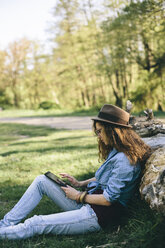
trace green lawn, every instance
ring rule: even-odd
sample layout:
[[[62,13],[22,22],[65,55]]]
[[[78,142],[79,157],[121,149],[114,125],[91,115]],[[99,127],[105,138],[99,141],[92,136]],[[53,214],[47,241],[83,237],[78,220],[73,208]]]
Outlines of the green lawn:
[[[0,218],[15,205],[28,186],[36,176],[50,170],[57,174],[64,171],[69,173],[80,179],[84,179],[93,176],[95,171],[99,165],[97,155],[97,146],[96,139],[90,131],[77,131],[57,130],[45,127],[30,126],[19,124],[0,124],[0,214]],[[107,229],[97,233],[74,236],[55,236],[51,235],[34,237],[27,240],[17,241],[0,241],[0,247],[15,248],[45,247],[52,248],[72,248],[107,247],[116,248],[120,247],[135,248],[150,248],[148,247],[159,248],[164,247],[164,234],[165,226],[162,217],[150,209],[146,203],[140,200],[138,193],[129,205],[128,212],[123,218],[120,226],[116,225],[110,225]],[[49,214],[61,211],[52,201],[45,197],[29,216],[36,214]]]
[[[30,110],[12,109],[8,109],[10,110],[6,110],[0,111],[0,118],[3,117],[54,117],[71,116],[88,116],[95,115],[99,112],[95,109],[73,110],[69,109],[65,110],[66,109],[51,109],[45,110],[41,109],[35,110]]]
[[[65,110],[59,109],[53,109],[45,110],[41,109],[35,110],[30,110],[12,109],[0,111],[0,118],[3,117],[53,117],[72,116],[94,116],[98,114],[99,109],[93,108],[89,109],[73,110],[69,109]],[[158,111],[154,111],[154,116],[157,118],[165,118],[165,112]],[[143,111],[136,113],[131,113],[136,116],[140,115],[144,115],[144,112]]]

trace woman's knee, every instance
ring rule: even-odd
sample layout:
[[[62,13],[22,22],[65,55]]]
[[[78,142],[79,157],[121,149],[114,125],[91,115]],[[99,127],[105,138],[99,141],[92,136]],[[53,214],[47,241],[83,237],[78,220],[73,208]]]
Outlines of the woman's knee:
[[[41,216],[39,215],[34,215],[34,216],[29,218],[25,220],[24,225],[26,226],[30,226],[31,227],[36,225],[40,225],[39,224],[41,221]]]
[[[39,181],[41,181],[45,180],[45,175],[41,175],[43,174],[39,175],[33,180]]]
[[[45,191],[45,185],[47,184],[46,180],[47,182],[47,179],[45,175],[40,175],[36,177],[33,182],[32,185],[36,185],[36,186],[39,190],[40,191],[42,192],[42,195]]]
[[[34,180],[33,182],[39,184],[45,183],[47,179],[45,175],[38,175]]]
[[[28,231],[30,232],[30,236],[32,236],[36,234],[42,235],[40,234],[46,234],[51,232],[53,228],[53,225],[51,224],[46,224],[44,220],[43,221],[43,216],[41,215],[34,215],[34,216],[26,220],[25,220],[24,224],[24,228]]]

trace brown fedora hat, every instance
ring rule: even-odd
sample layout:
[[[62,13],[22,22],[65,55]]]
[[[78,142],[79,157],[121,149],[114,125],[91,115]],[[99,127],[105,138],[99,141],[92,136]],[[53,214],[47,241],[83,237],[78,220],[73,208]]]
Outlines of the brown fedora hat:
[[[101,109],[97,117],[92,118],[92,120],[96,120],[113,124],[125,127],[132,128],[129,124],[129,117],[130,117],[129,113],[118,107],[110,104],[105,104]]]

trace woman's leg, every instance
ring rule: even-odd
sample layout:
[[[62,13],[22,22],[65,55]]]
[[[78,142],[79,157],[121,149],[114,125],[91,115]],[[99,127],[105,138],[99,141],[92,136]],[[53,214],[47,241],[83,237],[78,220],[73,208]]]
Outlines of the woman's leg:
[[[14,208],[4,216],[3,220],[0,221],[0,227],[4,227],[17,224],[18,223],[30,213],[37,205],[40,201],[43,196],[43,195],[47,195],[50,198],[60,207],[65,211],[73,210],[78,209],[82,206],[82,204],[78,204],[74,201],[65,197],[65,194],[63,190],[55,183],[43,175],[41,175],[36,178],[26,191]]]
[[[92,232],[97,231],[101,229],[98,223],[96,215],[91,207],[88,204],[83,206],[80,209],[66,212],[48,215],[42,216],[43,215],[33,217],[28,219],[23,223],[21,223],[17,225],[1,228],[0,229],[0,239],[5,239],[5,238],[13,240],[16,239],[25,239],[31,237],[35,235],[48,234],[53,234],[60,235],[65,234],[63,235],[83,234],[88,232]]]

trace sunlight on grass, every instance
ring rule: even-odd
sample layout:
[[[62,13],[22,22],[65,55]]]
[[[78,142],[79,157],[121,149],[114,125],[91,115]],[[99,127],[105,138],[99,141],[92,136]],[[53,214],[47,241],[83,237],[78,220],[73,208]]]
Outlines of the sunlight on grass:
[[[32,110],[14,109],[4,110],[0,112],[0,118],[13,117],[54,117],[73,116],[93,116],[97,115],[99,110],[101,107],[100,105],[100,108],[93,108],[76,110],[70,109],[56,109],[42,110],[44,109]],[[154,111],[154,114],[155,118],[160,118],[165,119],[165,112],[159,111]],[[144,113],[143,111],[139,111],[141,112],[132,113],[132,115],[138,116],[139,114],[144,115]]]
[[[6,180],[11,180],[12,177],[12,183],[15,184],[30,183],[37,175],[46,172],[48,169],[57,174],[63,171],[74,174],[75,176],[79,176],[83,173],[94,172],[98,163],[97,160],[97,154],[95,137],[93,135],[91,131],[63,131],[63,132],[46,128],[44,133],[42,137],[40,132],[38,137],[29,137],[30,133],[29,130],[31,129],[37,129],[34,127],[29,127],[29,129],[25,126],[21,125],[22,129],[18,129],[16,128],[18,125],[9,125],[11,134],[7,135],[4,130],[4,125],[1,125],[1,129],[5,135],[1,135],[0,139],[2,143],[0,155],[1,167],[3,170],[3,174],[0,173],[0,182],[4,184]],[[27,128],[26,134],[28,134],[27,138],[22,138],[22,133],[26,133],[25,132],[24,128]],[[34,136],[33,131],[30,135]],[[96,166],[92,166],[92,164],[96,164]],[[14,127],[10,129],[10,126]],[[7,123],[5,126],[7,127]],[[17,136],[15,135],[17,132]],[[14,136],[10,137],[14,134]]]
[[[43,110],[45,109],[30,110],[26,109],[28,110],[14,109],[4,110],[0,112],[0,118],[7,117],[49,117],[71,116],[83,116],[96,115],[98,111],[95,107],[94,109],[82,109],[78,110],[68,109],[55,109]]]
[[[61,114],[65,114],[66,112],[67,111],[57,110],[52,110],[54,109],[46,110],[39,109],[37,110],[28,110],[14,109],[10,110],[11,109],[7,110],[4,110],[0,112],[0,117],[22,117],[39,116],[44,116],[58,114],[56,115]],[[67,113],[72,112],[68,110]]]

